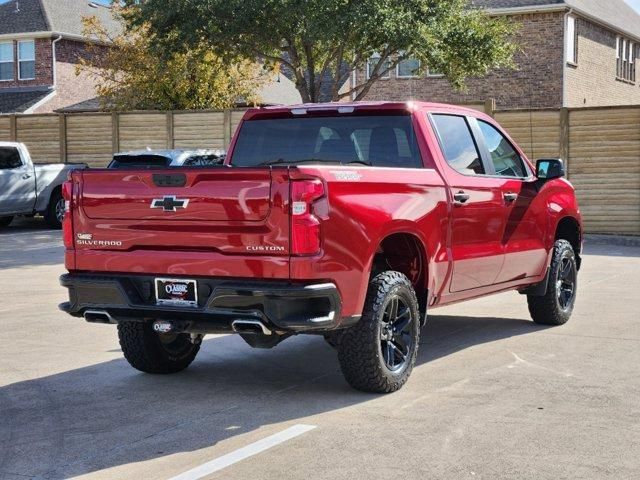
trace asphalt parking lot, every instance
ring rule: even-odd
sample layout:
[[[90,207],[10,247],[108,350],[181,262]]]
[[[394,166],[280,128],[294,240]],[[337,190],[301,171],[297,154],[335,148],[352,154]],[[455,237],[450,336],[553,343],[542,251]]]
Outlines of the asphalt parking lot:
[[[361,479],[394,478],[423,479],[633,479],[640,475],[640,247],[587,244],[574,316],[565,327],[539,327],[529,320],[525,298],[513,292],[433,311],[423,332],[418,363],[407,385],[394,395],[380,396],[352,391],[340,375],[336,355],[322,338],[305,336],[290,339],[272,350],[253,350],[235,336],[208,336],[197,359],[187,371],[173,376],[150,376],[135,371],[122,359],[114,326],[91,325],[64,315],[56,307],[66,297],[56,278],[63,272],[60,233],[45,230],[37,220],[19,222],[0,235],[0,339],[0,478],[15,480],[28,478],[157,479],[181,478],[270,479]]]

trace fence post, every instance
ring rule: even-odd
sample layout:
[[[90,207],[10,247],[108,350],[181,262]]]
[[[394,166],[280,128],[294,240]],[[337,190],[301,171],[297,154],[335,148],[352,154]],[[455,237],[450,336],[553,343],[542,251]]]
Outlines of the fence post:
[[[570,135],[569,112],[569,108],[563,107],[560,111],[560,156],[565,162],[567,178],[569,177],[569,166],[570,144]]]
[[[231,140],[231,109],[224,109],[223,118],[223,147],[225,150],[229,147]]]
[[[166,118],[167,140],[167,149],[174,149],[175,144],[174,133],[174,116],[172,111],[166,112]]]
[[[112,123],[112,153],[118,153],[120,149],[119,134],[119,116],[118,112],[113,111],[111,115]]]
[[[58,114],[59,124],[59,132],[60,154],[60,159],[62,163],[67,163],[67,119],[66,114]]]
[[[484,107],[485,113],[490,116],[494,118],[494,113],[496,109],[496,104],[495,99],[491,98],[486,100],[485,99]]]
[[[15,114],[14,114],[9,117],[10,125],[10,141],[16,142],[17,140],[17,118]]]

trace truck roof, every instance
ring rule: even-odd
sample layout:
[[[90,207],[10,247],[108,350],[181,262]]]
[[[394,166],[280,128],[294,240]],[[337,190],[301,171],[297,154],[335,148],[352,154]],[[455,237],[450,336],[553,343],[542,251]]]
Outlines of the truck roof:
[[[472,113],[475,115],[482,114],[482,112],[470,108],[457,105],[418,101],[395,102],[389,101],[363,101],[361,102],[337,102],[315,103],[307,103],[292,105],[285,105],[261,107],[249,109],[245,115],[245,119],[254,117],[255,116],[285,114],[302,114],[322,111],[341,110],[345,113],[350,113],[353,111],[410,111],[430,109],[449,109],[458,111],[462,113]]]

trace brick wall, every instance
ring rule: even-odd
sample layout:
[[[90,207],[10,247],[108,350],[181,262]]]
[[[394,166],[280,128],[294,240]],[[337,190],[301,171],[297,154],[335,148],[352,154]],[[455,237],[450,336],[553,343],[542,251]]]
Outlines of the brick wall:
[[[84,72],[76,76],[76,67],[80,58],[91,53],[87,51],[85,43],[72,40],[63,39],[56,44],[57,74],[57,82],[56,95],[50,100],[34,111],[34,113],[50,113],[58,109],[88,100],[96,96],[94,79]]]
[[[51,113],[58,109],[79,103],[86,100],[96,97],[95,86],[95,82],[90,76],[85,73],[76,76],[74,63],[57,62],[57,82],[56,95],[33,112],[34,113]]]
[[[456,92],[446,79],[429,77],[413,79],[396,78],[395,72],[391,72],[391,78],[378,81],[373,87],[365,99],[372,100],[393,100],[402,101],[411,99],[449,103],[462,103],[482,99],[495,98],[497,109],[530,108],[556,108],[562,106],[563,12],[519,15],[508,17],[509,21],[516,22],[521,25],[519,32],[514,40],[523,50],[515,55],[516,70],[497,70],[484,77],[467,79],[467,92]],[[358,82],[363,79],[365,72],[361,71],[358,75]]]
[[[35,80],[18,80],[18,56],[17,41],[14,41],[14,80],[0,82],[0,91],[5,88],[44,86],[49,86],[53,84],[52,57],[52,47],[50,38],[43,38],[39,39],[35,39]]]
[[[577,46],[578,57],[577,66],[567,65],[567,107],[578,107],[640,104],[640,87],[637,82],[632,84],[616,79],[616,33],[582,18],[577,18],[578,41]],[[639,81],[640,69],[636,60],[635,65],[637,73],[636,77]]]

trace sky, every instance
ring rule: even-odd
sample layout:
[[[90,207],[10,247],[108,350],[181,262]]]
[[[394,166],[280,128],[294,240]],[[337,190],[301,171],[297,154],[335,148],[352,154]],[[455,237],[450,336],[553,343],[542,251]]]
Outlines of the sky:
[[[634,9],[640,13],[640,0],[625,0],[628,4],[632,6]]]

